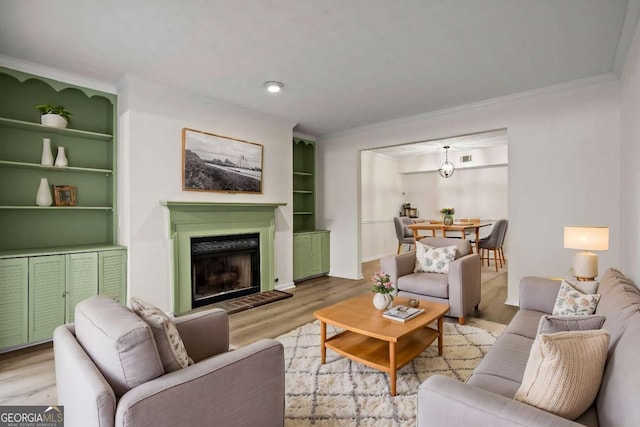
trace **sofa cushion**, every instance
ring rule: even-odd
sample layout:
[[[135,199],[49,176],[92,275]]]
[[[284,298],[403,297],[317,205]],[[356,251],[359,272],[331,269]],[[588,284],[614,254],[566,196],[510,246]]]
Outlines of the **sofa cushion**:
[[[482,360],[474,371],[473,375],[469,378],[468,383],[512,399],[522,381],[522,377],[526,366],[533,340],[519,335],[504,333],[495,343],[489,352]],[[497,379],[495,383],[489,382],[487,377],[493,377]],[[480,374],[477,379],[477,374]]]
[[[159,355],[166,373],[172,372],[186,367],[194,362],[189,357],[183,342],[176,327],[170,318],[160,309],[138,298],[132,297],[130,300],[130,304],[133,311],[150,326],[153,332]]]
[[[539,335],[533,343],[528,361],[524,373],[522,384],[515,395],[515,399],[565,418],[573,420],[586,411],[594,401],[599,389],[606,361],[609,336],[605,330],[592,330],[590,331],[573,331]]]
[[[540,318],[537,334],[549,334],[559,332],[601,329],[605,319],[604,316],[593,315],[585,316],[555,316],[545,315]]]
[[[416,241],[416,259],[414,273],[421,272],[426,272],[447,274],[449,270],[449,263],[455,259],[456,253],[456,246],[438,247],[432,247]]]
[[[586,294],[575,288],[563,280],[561,284],[552,314],[555,315],[570,315],[581,316],[593,314],[595,311],[601,294]]]
[[[601,295],[600,301],[596,310],[596,314],[605,316],[606,320],[603,326],[610,334],[610,347],[615,345],[627,326],[629,317],[635,313],[640,303],[640,293],[630,280],[625,277],[619,272],[613,269],[608,269],[602,277],[599,291]]]
[[[113,389],[118,398],[131,389],[150,380],[161,376],[164,372],[151,329],[145,322],[128,309],[109,298],[101,296],[94,296],[78,303],[75,308],[75,332],[78,341],[102,373]]]
[[[618,426],[637,426],[640,419],[640,406],[638,402],[638,390],[640,382],[640,369],[638,369],[638,359],[640,352],[640,312],[637,307],[635,313],[627,318],[628,326],[615,346],[615,350],[609,354],[596,404],[600,425],[605,426],[613,425]]]
[[[413,273],[398,278],[397,286],[399,290],[416,294],[427,295],[435,297],[447,299],[449,297],[448,288],[448,276],[443,274],[433,273]]]
[[[532,310],[519,310],[504,331],[505,334],[514,334],[526,337],[532,340],[537,336],[538,327],[541,317],[546,313]]]

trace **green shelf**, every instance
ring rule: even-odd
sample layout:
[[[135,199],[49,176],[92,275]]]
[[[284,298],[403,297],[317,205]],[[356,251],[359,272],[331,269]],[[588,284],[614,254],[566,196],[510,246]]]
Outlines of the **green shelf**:
[[[294,215],[312,215],[315,213],[308,211],[304,211],[300,212],[293,212]]]
[[[293,175],[304,176],[313,176],[313,173],[305,172],[295,172],[294,170]]]
[[[12,119],[8,118],[0,117],[0,125],[3,126],[36,131],[45,133],[58,134],[85,138],[87,139],[101,141],[107,141],[113,139],[113,135],[87,131],[68,128],[57,128],[45,126],[38,123],[29,122],[25,121]]]
[[[106,210],[110,211],[113,210],[113,207],[103,206],[0,206],[0,210]]]
[[[0,251],[11,252],[56,247],[74,247],[78,245],[113,245],[118,241],[117,188],[117,95],[81,87],[0,66],[0,130],[0,221],[3,233],[0,243]],[[36,206],[35,199],[42,178],[47,178],[51,192],[53,186],[71,186],[77,190],[77,206]],[[40,124],[40,113],[34,106],[44,103],[63,106],[73,114],[69,128],[54,128]],[[54,156],[56,148],[64,147],[71,165],[62,167],[40,165],[43,138],[51,139]]]
[[[302,194],[314,194],[314,191],[308,190],[293,190],[293,193]]]
[[[126,247],[121,245],[101,244],[91,244],[87,245],[58,246],[43,248],[26,248],[18,250],[4,251],[0,251],[0,259],[20,257],[43,256],[59,254],[63,253],[67,254],[100,251],[102,252],[109,251],[113,251],[126,249]]]
[[[0,166],[12,167],[19,168],[27,168],[61,172],[72,172],[87,173],[110,174],[114,172],[109,169],[90,168],[78,167],[68,167],[44,166],[39,164],[23,162],[8,161],[0,160]]]

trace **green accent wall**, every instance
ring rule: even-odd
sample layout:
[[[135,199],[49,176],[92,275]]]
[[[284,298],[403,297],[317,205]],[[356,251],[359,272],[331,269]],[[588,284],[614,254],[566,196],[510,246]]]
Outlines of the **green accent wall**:
[[[258,233],[260,237],[260,263],[261,291],[273,290],[275,285],[274,250],[275,228],[275,210],[287,203],[223,203],[160,201],[161,205],[165,206],[169,212],[169,235],[173,243],[173,266],[174,312],[177,314],[186,312],[192,309],[191,284],[191,237],[218,236],[240,234]]]

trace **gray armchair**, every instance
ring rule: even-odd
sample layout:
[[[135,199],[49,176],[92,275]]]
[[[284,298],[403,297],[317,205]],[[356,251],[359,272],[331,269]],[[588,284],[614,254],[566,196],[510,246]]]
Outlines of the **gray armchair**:
[[[394,217],[394,224],[395,228],[396,236],[398,240],[398,245],[397,254],[399,254],[403,245],[406,244],[410,247],[415,244],[415,240],[413,236],[413,231],[407,228],[406,225],[413,224],[414,220],[408,217]]]
[[[284,364],[283,347],[278,341],[265,339],[233,351],[229,351],[228,319],[225,310],[215,309],[175,318],[175,323],[189,355],[195,363],[185,368],[165,374],[152,333],[148,325],[130,310],[105,297],[92,297],[76,305],[76,323],[59,326],[54,333],[54,356],[59,405],[65,405],[65,426],[99,427],[124,426],[282,426],[284,422]]]
[[[420,299],[444,303],[451,306],[447,316],[457,317],[460,324],[465,324],[465,317],[477,308],[480,302],[481,294],[481,262],[479,254],[470,254],[470,243],[466,240],[453,238],[427,237],[419,242],[435,247],[456,246],[456,255],[454,260],[450,262],[448,274],[430,273],[423,272],[413,273],[414,269],[416,256],[414,251],[398,255],[386,257],[381,260],[381,270],[390,275],[391,279],[395,284],[398,296]]]

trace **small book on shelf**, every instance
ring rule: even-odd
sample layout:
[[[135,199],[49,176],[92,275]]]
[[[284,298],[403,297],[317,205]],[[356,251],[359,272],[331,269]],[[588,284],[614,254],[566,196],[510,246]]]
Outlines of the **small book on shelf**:
[[[424,312],[424,308],[414,308],[403,305],[399,305],[391,308],[383,312],[383,317],[393,320],[397,321],[404,322],[415,317]]]

